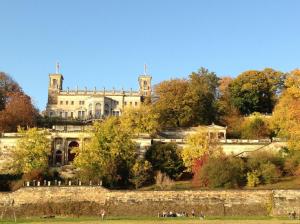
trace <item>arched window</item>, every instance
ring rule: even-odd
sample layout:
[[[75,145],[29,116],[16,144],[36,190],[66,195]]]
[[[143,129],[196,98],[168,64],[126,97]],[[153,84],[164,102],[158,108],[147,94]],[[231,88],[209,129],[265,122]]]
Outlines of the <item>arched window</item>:
[[[95,108],[95,118],[99,119],[101,116],[101,104],[100,103],[96,103]]]
[[[88,111],[89,115],[89,118],[92,118],[92,104],[89,104],[89,108],[88,106],[89,110],[88,108],[89,113]]]

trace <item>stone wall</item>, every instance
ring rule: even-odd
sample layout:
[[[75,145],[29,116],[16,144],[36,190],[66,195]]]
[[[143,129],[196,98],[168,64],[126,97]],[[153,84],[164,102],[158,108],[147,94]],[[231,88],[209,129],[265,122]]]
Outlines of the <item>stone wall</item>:
[[[300,210],[300,190],[265,190],[249,191],[245,190],[199,191],[110,191],[98,186],[75,186],[73,187],[29,187],[23,188],[11,193],[0,193],[0,211],[2,211],[9,201],[14,200],[14,207],[18,216],[64,215],[98,215],[101,209],[105,208],[109,215],[119,216],[155,216],[160,212],[165,211],[182,212],[184,211],[190,213],[193,208],[197,213],[202,212],[207,215],[229,216],[252,215],[261,216],[265,215],[284,216],[289,212],[294,210],[298,213]]]

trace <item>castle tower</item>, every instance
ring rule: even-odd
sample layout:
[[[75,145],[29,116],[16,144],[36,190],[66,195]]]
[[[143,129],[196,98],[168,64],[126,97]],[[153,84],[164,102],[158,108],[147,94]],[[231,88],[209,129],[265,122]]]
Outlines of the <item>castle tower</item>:
[[[146,97],[150,97],[152,92],[151,83],[152,78],[151,76],[147,74],[147,67],[145,64],[144,69],[144,74],[139,76],[138,80],[139,82],[139,90],[141,95]]]
[[[49,78],[48,95],[48,104],[57,104],[57,94],[62,90],[63,84],[63,75],[59,73],[59,63],[57,63],[56,66],[56,73],[49,74]]]

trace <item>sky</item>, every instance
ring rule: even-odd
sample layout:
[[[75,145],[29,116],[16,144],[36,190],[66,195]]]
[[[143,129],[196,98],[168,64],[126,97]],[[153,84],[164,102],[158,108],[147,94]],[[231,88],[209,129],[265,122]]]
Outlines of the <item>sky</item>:
[[[113,89],[138,89],[138,76],[143,73],[145,63],[153,79],[153,84],[172,78],[187,78],[190,73],[203,67],[215,72],[219,76],[230,76],[235,77],[244,71],[252,69],[261,69],[268,67],[287,72],[300,66],[300,1],[294,0],[125,0],[0,0],[0,70],[9,74],[20,84],[26,93],[32,97],[34,103],[41,111],[45,109],[47,99],[48,75],[55,72],[55,63],[60,62],[60,71],[64,77],[64,89],[86,88]]]

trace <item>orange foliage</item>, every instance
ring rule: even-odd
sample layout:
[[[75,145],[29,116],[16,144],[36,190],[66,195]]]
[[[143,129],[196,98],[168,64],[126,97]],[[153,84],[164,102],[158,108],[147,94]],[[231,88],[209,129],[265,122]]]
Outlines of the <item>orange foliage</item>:
[[[12,93],[8,93],[5,108],[4,110],[0,111],[0,132],[11,132],[16,131],[18,126],[25,127],[31,127],[35,125],[35,121],[37,114],[37,113],[36,109],[32,105],[30,97],[26,95],[21,92],[16,92]]]

